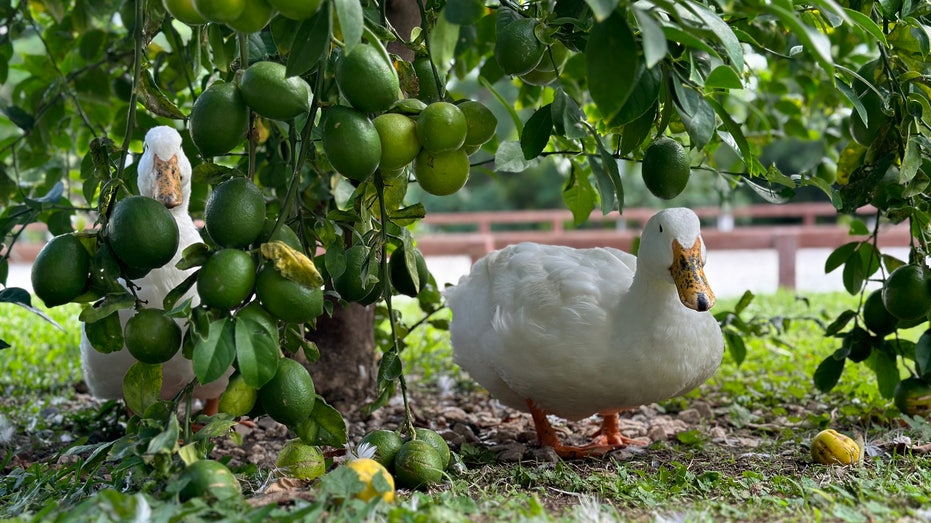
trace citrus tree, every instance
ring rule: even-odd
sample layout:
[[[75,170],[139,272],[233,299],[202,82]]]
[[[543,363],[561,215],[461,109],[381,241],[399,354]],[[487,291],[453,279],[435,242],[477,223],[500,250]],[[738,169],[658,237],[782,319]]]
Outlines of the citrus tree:
[[[399,354],[407,329],[391,304],[397,294],[415,296],[429,321],[442,302],[409,228],[425,215],[424,207],[407,195],[410,186],[444,197],[468,187],[469,176],[516,176],[549,156],[561,159],[563,201],[580,223],[596,208],[605,213],[624,209],[624,188],[619,161],[639,162],[645,187],[659,198],[673,199],[696,177],[714,177],[730,188],[747,187],[773,203],[787,202],[800,187],[816,187],[843,213],[872,202],[880,220],[911,221],[914,240],[911,260],[895,260],[877,251],[875,238],[842,246],[830,257],[827,270],[842,268],[848,291],[863,295],[867,279],[880,277],[887,283],[881,296],[840,317],[826,332],[843,340],[814,377],[819,389],[833,388],[846,360],[868,362],[876,371],[881,392],[892,396],[904,368],[922,385],[931,372],[931,335],[912,345],[892,336],[899,328],[925,321],[931,304],[926,273],[929,166],[929,4],[913,0],[720,2],[700,0],[415,1],[179,0],[40,0],[3,3],[0,72],[4,121],[0,121],[1,283],[7,280],[9,249],[33,222],[43,222],[55,238],[36,262],[34,287],[47,306],[78,301],[94,351],[140,348],[123,393],[146,427],[166,427],[154,452],[172,456],[178,427],[161,395],[161,359],[189,357],[199,384],[228,379],[237,397],[220,403],[233,416],[262,408],[310,444],[342,445],[346,435],[339,411],[323,401],[308,374],[281,355],[299,357],[314,367],[327,358],[347,373],[335,389],[370,385],[358,376],[353,351],[371,366],[375,308],[391,328],[380,341],[370,409],[383,405],[405,381]],[[141,299],[134,283],[165,262],[142,250],[154,244],[159,209],[121,219],[120,207],[144,189],[137,181],[145,133],[161,125],[180,130],[183,150],[192,165],[189,212],[204,221],[203,235],[183,248],[173,271],[191,271],[154,303]],[[741,334],[750,332],[737,313],[720,315],[729,348],[741,360]],[[140,334],[158,331],[171,341],[172,355],[151,355]],[[793,151],[791,163],[768,154],[775,143]],[[0,299],[30,304],[24,293],[5,288]],[[122,328],[119,312],[136,312]]]

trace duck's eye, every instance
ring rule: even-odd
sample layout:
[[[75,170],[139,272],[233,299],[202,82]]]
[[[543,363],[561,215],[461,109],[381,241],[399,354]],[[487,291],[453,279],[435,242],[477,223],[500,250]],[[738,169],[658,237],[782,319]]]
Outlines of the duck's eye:
[[[664,230],[662,224],[659,224],[659,231],[661,234]]]

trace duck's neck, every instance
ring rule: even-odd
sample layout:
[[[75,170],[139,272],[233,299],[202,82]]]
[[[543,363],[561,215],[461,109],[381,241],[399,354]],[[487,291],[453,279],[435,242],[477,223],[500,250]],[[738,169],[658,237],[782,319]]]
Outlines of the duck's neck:
[[[620,317],[626,322],[634,322],[633,325],[642,325],[642,321],[654,321],[658,317],[666,317],[670,311],[677,311],[682,307],[676,287],[670,282],[655,275],[648,274],[637,270],[628,292],[624,294],[619,305],[619,310],[624,312]]]

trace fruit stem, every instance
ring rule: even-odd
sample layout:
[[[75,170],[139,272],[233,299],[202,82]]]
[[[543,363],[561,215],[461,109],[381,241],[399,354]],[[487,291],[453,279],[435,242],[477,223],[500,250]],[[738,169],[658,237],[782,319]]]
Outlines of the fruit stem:
[[[247,141],[248,159],[248,170],[247,174],[249,179],[254,179],[256,156],[256,136],[253,130],[255,123],[255,116],[253,111],[247,106],[247,118],[249,122]],[[240,69],[243,70],[248,67],[249,63],[248,34],[241,32],[237,32],[237,38],[239,46],[240,64]]]
[[[124,138],[120,151],[120,159],[116,166],[116,178],[121,180],[129,150],[129,146],[135,126],[135,118],[139,85],[142,73],[143,35],[143,22],[145,15],[145,2],[135,2],[135,21],[133,35],[134,44],[133,55],[133,66],[132,87],[127,114]],[[116,192],[119,188],[119,184],[109,184],[107,194],[100,194],[98,202],[108,207],[101,209],[100,215],[105,218],[104,224],[109,217],[112,207],[111,203]]]
[[[426,50],[433,75],[434,80],[440,100],[445,99],[445,86],[440,80],[439,73],[432,57],[429,33],[427,25],[427,18],[425,8],[422,0],[417,0],[417,3],[421,19],[421,26],[423,33],[425,50]]]
[[[390,281],[387,255],[388,233],[386,227],[388,221],[387,208],[385,204],[383,178],[376,172],[375,181],[376,193],[378,198],[380,215],[379,220],[382,249],[379,264],[380,273],[385,291],[384,297],[388,311],[388,319],[391,331],[392,344],[391,349],[400,360],[399,342],[397,322],[392,303],[392,294],[390,290],[390,285],[384,285]],[[402,370],[398,377],[404,407],[405,421],[407,432],[411,435],[415,434],[412,414],[407,393],[407,387],[402,365]]]

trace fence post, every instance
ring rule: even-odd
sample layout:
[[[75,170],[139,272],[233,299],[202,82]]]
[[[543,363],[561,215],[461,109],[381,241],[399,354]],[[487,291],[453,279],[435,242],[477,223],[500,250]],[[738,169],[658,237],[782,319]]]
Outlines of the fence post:
[[[796,264],[798,245],[798,236],[795,234],[789,234],[780,232],[776,232],[773,239],[773,243],[777,252],[778,266],[778,283],[780,287],[791,289],[795,289],[796,285]]]

